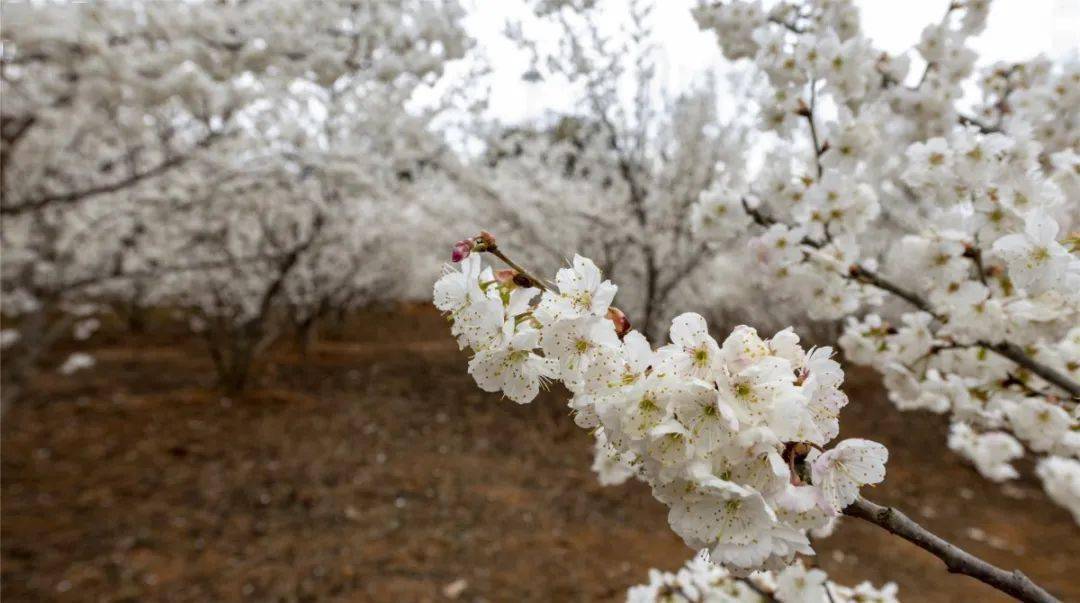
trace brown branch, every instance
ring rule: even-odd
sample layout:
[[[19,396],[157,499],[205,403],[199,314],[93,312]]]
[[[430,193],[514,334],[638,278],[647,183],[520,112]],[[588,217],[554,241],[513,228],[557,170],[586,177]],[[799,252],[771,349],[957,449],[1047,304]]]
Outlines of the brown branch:
[[[961,125],[969,126],[973,126],[978,129],[980,133],[984,134],[999,133],[1002,131],[1000,127],[987,124],[975,117],[962,114],[958,114],[958,120]]]
[[[982,251],[978,246],[969,246],[965,249],[964,256],[968,258],[973,262],[977,276],[983,285],[988,286],[987,271],[983,260]]]
[[[805,33],[807,30],[793,22],[786,21],[778,17],[770,16],[768,19],[769,22],[779,25],[791,32],[797,34]]]
[[[927,301],[917,294],[907,290],[886,279],[877,273],[860,265],[852,265],[849,270],[848,278],[870,285],[893,294],[919,309],[928,313],[936,318],[940,318]]]
[[[1007,341],[995,343],[980,340],[976,345],[1010,360],[1066,392],[1075,400],[1080,400],[1080,383],[1075,382],[1067,375],[1034,359],[1019,346]],[[872,270],[857,264],[851,266],[848,272],[842,276],[880,289],[893,294],[919,309],[925,311],[941,321],[941,316],[935,311],[930,303],[919,295],[896,284]],[[744,198],[742,203],[744,210],[758,225],[767,227],[779,222],[757,208],[751,208]],[[806,236],[800,243],[819,250],[824,244]]]
[[[533,275],[508,257],[500,250],[496,247],[485,250],[497,257],[505,263],[511,268],[528,279],[536,287],[543,291],[548,291],[549,289],[539,278]]]
[[[820,144],[814,116],[814,112],[816,107],[816,79],[812,79],[810,83],[810,103],[807,108],[804,104],[797,113],[807,119],[812,140],[817,177],[820,181],[823,173],[823,167],[820,159],[826,148]]]
[[[1010,572],[993,565],[969,553],[929,531],[899,511],[889,507],[883,507],[860,497],[851,505],[844,510],[844,514],[870,522],[914,544],[936,556],[944,562],[950,573],[959,573],[976,579],[1019,600],[1031,603],[1061,603],[1056,598],[1033,582],[1018,570]]]
[[[779,603],[778,599],[771,593],[756,585],[753,581],[748,578],[742,577],[736,577],[737,580],[743,583],[761,598],[770,603]]]
[[[1040,377],[1046,381],[1053,384],[1066,391],[1075,399],[1080,400],[1080,385],[1064,374],[1031,358],[1021,347],[1013,343],[1006,341],[995,343],[980,341],[978,345],[994,352],[1010,360]]]

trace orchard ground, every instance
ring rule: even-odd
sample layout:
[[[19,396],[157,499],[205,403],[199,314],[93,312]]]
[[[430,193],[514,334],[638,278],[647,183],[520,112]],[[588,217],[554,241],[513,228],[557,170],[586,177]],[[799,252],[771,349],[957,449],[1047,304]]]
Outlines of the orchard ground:
[[[360,312],[338,336],[325,336],[302,354],[287,340],[270,356],[257,388],[231,400],[212,390],[211,366],[198,339],[166,325],[143,337],[109,330],[95,338],[96,367],[69,377],[46,375],[37,380],[33,398],[9,410],[2,421],[2,596],[10,601],[401,600],[620,600],[628,586],[645,581],[649,567],[675,569],[693,554],[667,527],[665,511],[641,483],[602,488],[590,470],[592,447],[588,434],[574,425],[557,390],[524,407],[477,390],[442,318],[424,306]],[[991,562],[1022,571],[1064,600],[1080,600],[1080,529],[1028,476],[1003,487],[987,482],[945,448],[945,418],[922,413],[900,414],[889,405],[875,375],[850,368],[845,389],[853,401],[841,415],[842,437],[864,436],[886,443],[891,452],[885,484],[864,493],[877,502],[897,505],[919,522]],[[817,542],[818,562],[840,583],[896,581],[905,601],[998,601],[1005,596],[974,580],[949,574],[935,557],[872,526],[847,519],[832,537]]]

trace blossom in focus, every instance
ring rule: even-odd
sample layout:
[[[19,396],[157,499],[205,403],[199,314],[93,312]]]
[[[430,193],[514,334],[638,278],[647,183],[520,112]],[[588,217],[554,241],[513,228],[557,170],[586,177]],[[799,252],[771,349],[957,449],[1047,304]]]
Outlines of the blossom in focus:
[[[451,331],[473,354],[468,370],[482,390],[502,393],[519,404],[531,401],[546,379],[558,379],[572,393],[568,404],[578,424],[595,432],[597,439],[595,468],[604,482],[616,483],[634,474],[651,486],[654,496],[669,507],[669,523],[691,548],[708,548],[713,561],[742,571],[787,567],[797,554],[812,554],[807,530],[826,529],[834,516],[855,499],[861,486],[882,481],[887,453],[882,445],[864,440],[847,440],[812,459],[813,483],[803,483],[791,470],[793,445],[826,447],[839,431],[838,414],[848,400],[840,389],[844,374],[829,348],[803,349],[793,331],[785,328],[770,341],[746,325],[738,327],[720,344],[712,336],[703,316],[685,313],[672,320],[669,345],[656,347],[635,330],[619,338],[609,314],[615,288],[588,259],[575,255],[572,268],[561,268],[556,279],[559,291],[548,291],[535,302],[537,290],[517,287],[511,280],[490,278],[491,269],[475,264],[481,254],[474,254],[462,261],[462,271],[451,271],[435,285],[436,302],[450,315]],[[492,337],[490,322],[500,325]]]

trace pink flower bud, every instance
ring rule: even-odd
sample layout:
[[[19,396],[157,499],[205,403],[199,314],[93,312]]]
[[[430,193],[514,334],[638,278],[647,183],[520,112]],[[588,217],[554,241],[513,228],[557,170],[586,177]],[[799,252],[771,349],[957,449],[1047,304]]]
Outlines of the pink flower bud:
[[[482,246],[485,251],[491,251],[497,249],[497,244],[494,235],[486,231],[481,231],[480,235],[476,238],[476,242]]]
[[[452,256],[451,258],[454,263],[460,262],[470,255],[473,247],[473,241],[469,239],[465,239],[455,243],[452,248]]]
[[[631,330],[631,324],[627,316],[619,309],[613,306],[610,306],[605,317],[613,322],[617,336],[621,339]]]

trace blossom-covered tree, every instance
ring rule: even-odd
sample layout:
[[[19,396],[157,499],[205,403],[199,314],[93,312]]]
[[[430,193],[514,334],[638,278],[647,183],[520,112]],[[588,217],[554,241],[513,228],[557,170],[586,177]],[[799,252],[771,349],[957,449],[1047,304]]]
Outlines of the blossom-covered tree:
[[[629,3],[533,3],[531,26],[542,26],[560,36],[554,47],[536,41],[521,24],[507,28],[509,37],[534,58],[526,79],[559,82],[576,102],[571,112],[550,115],[539,124],[484,129],[484,153],[452,174],[469,216],[483,216],[484,222],[457,222],[460,227],[510,230],[529,243],[523,253],[541,266],[563,261],[566,248],[590,255],[604,270],[625,282],[633,293],[624,300],[626,310],[638,316],[637,328],[652,336],[659,334],[680,298],[697,298],[694,308],[707,314],[719,307],[714,289],[701,286],[713,260],[712,241],[694,235],[692,208],[702,194],[740,172],[746,148],[742,129],[719,118],[717,93],[729,83],[706,78],[677,96],[664,89],[657,73],[651,4],[640,0]],[[549,225],[553,216],[559,216],[558,228]]]
[[[749,64],[763,79],[752,118],[763,140],[774,139],[762,168],[744,179],[745,185],[703,195],[697,208],[701,236],[750,248],[747,269],[814,319],[846,321],[839,343],[849,360],[881,370],[891,400],[902,410],[924,409],[949,415],[952,425],[949,447],[970,459],[984,476],[998,481],[1017,477],[1011,462],[1029,453],[1040,457],[1038,473],[1052,497],[1075,512],[1080,508],[1080,426],[1077,403],[1080,398],[1080,312],[1080,260],[1074,229],[1080,224],[1080,64],[1038,58],[1028,62],[994,64],[973,77],[977,56],[965,43],[984,28],[989,1],[950,1],[941,22],[927,26],[912,52],[894,56],[876,49],[860,30],[858,10],[851,2],[703,2],[694,13],[701,27],[715,31],[725,57]],[[982,97],[966,99],[963,86],[974,79]]]
[[[305,329],[329,304],[342,305],[368,300],[387,260],[376,241],[409,224],[393,221],[377,204],[397,197],[428,137],[431,112],[407,108],[417,89],[437,80],[447,62],[461,57],[470,45],[459,22],[464,13],[455,0],[409,0],[397,3],[274,0],[270,2],[176,3],[103,1],[77,4],[5,2],[3,28],[2,202],[4,315],[13,362],[4,363],[4,400],[12,399],[50,345],[99,308],[118,308],[129,317],[149,305],[191,309],[194,325],[207,334],[223,381],[234,389],[243,385],[255,352],[272,341],[286,316]]]

